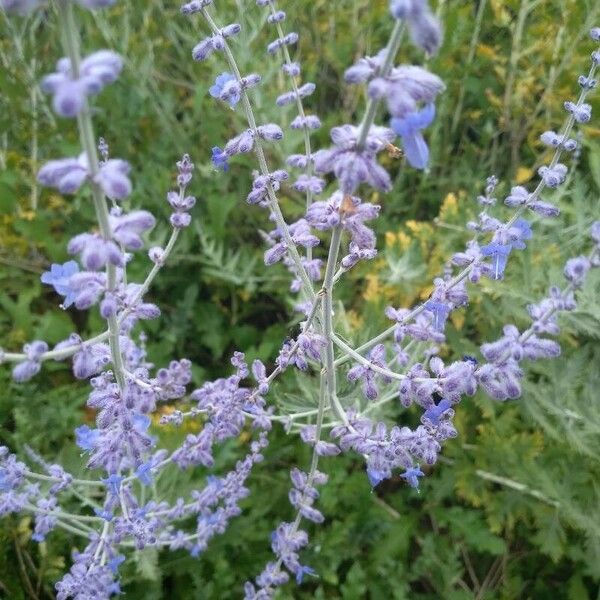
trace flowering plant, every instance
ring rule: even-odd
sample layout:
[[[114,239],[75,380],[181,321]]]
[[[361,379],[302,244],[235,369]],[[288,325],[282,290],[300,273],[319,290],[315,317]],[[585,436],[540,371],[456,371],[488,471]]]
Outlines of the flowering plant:
[[[314,151],[310,133],[322,125],[318,117],[307,113],[304,105],[317,86],[300,80],[301,66],[292,60],[290,49],[300,37],[284,30],[286,14],[271,0],[257,0],[276,36],[266,53],[279,56],[291,89],[274,100],[278,106],[292,105],[299,111],[289,127],[302,133],[304,151],[287,157],[289,170],[271,168],[267,144],[279,142],[285,133],[277,123],[259,123],[251,91],[262,83],[259,73],[241,74],[234,51],[240,24],[218,24],[211,0],[192,0],[180,12],[205,28],[204,37],[192,50],[193,59],[223,58],[228,66],[210,88],[210,95],[231,109],[243,111],[248,126],[226,143],[212,147],[213,168],[225,171],[237,155],[255,152],[259,168],[245,200],[265,210],[274,230],[264,234],[266,266],[281,262],[292,275],[291,290],[298,294],[297,310],[303,317],[298,334],[283,342],[272,371],[256,359],[250,366],[241,351],[231,357],[234,374],[203,384],[189,394],[191,410],[175,410],[161,418],[162,424],[182,425],[189,418],[202,421],[201,432],[188,435],[176,450],[158,449],[157,439],[150,435],[150,416],[164,403],[185,399],[192,380],[190,361],[181,358],[158,370],[146,360],[144,338],[133,339],[138,322],[159,317],[160,309],[144,299],[161,268],[166,264],[180,234],[192,222],[194,166],[187,153],[177,164],[176,189],[168,193],[171,234],[166,246],[148,249],[152,266],[141,284],[128,281],[127,265],[156,222],[147,210],[124,211],[123,202],[132,191],[128,162],[110,157],[108,143],[94,138],[90,99],[120,76],[123,58],[106,49],[82,58],[73,1],[56,0],[65,55],[40,85],[51,97],[57,116],[76,119],[83,152],[77,156],[48,161],[38,172],[38,182],[66,194],[89,188],[99,231],[81,233],[68,242],[67,251],[78,259],[54,265],[41,278],[63,298],[62,308],[90,309],[96,305],[107,329],[87,341],[75,333],[52,349],[41,339],[26,344],[21,352],[2,352],[2,361],[14,363],[13,378],[21,383],[37,375],[44,361],[71,359],[74,377],[91,380],[88,406],[96,412],[96,428],[83,425],[75,430],[77,446],[88,456],[89,479],[79,479],[31,452],[30,459],[40,467],[34,470],[3,446],[0,455],[0,513],[28,512],[35,515],[34,540],[41,541],[58,526],[85,540],[69,572],[56,585],[58,598],[106,598],[119,592],[118,571],[129,549],[149,546],[188,550],[195,557],[240,513],[239,501],[247,495],[246,480],[263,455],[272,425],[280,422],[313,449],[309,467],[292,469],[289,497],[295,516],[275,528],[270,542],[275,556],[245,589],[246,598],[268,598],[293,575],[298,583],[319,572],[301,562],[300,551],[309,541],[302,521],[320,523],[325,519],[316,502],[328,476],[321,470],[321,458],[352,452],[364,458],[367,479],[374,488],[396,471],[413,489],[438,458],[443,442],[457,435],[452,420],[461,398],[481,388],[500,402],[521,396],[522,361],[557,357],[561,347],[546,336],[558,334],[557,314],[576,307],[576,294],[590,269],[600,264],[600,223],[592,226],[593,251],[565,263],[565,288],[551,288],[548,297],[529,307],[533,325],[523,332],[508,323],[501,339],[481,346],[481,355],[445,363],[440,356],[449,314],[468,304],[469,286],[485,278],[501,281],[513,252],[525,250],[533,234],[526,212],[549,218],[558,215],[558,207],[541,198],[544,191],[564,184],[568,170],[560,158],[579,149],[572,130],[592,117],[586,97],[595,86],[600,50],[593,51],[590,72],[579,78],[580,98],[564,103],[568,115],[561,132],[544,132],[540,140],[555,151],[550,163],[539,169],[540,181],[532,191],[517,185],[503,202],[514,211],[505,221],[494,207],[497,178],[490,177],[478,201],[482,208],[477,220],[467,225],[474,235],[464,251],[455,253],[434,283],[430,298],[413,308],[387,307],[390,327],[355,349],[336,330],[333,292],[348,270],[377,256],[376,236],[368,224],[379,216],[381,206],[361,199],[369,188],[391,193],[393,180],[379,157],[399,160],[404,154],[411,168],[427,169],[429,154],[423,131],[435,118],[435,101],[445,88],[441,78],[421,66],[394,63],[405,35],[428,56],[438,51],[442,28],[424,0],[394,0],[389,4],[393,25],[388,45],[374,56],[360,59],[344,73],[349,85],[366,85],[368,103],[359,125],[345,124],[331,129],[332,147]],[[156,482],[163,469],[213,468],[216,445],[239,435],[249,425],[256,433],[248,454],[226,475],[208,475],[205,486],[171,504],[160,497]],[[303,412],[282,413],[267,399],[273,380],[292,367],[320,380],[317,407]],[[420,424],[413,428],[371,419],[376,407],[392,402],[421,408]],[[277,196],[285,184],[306,197],[303,216],[289,224]],[[69,494],[82,498],[82,513],[63,511],[59,500]],[[3,1],[6,11],[27,12],[39,2]],[[79,2],[82,8],[95,10],[114,3],[110,0]],[[344,378],[361,392],[341,396]],[[374,123],[384,109],[391,127]],[[591,31],[592,40],[600,42],[600,28]],[[146,489],[153,489],[153,500],[146,500]]]

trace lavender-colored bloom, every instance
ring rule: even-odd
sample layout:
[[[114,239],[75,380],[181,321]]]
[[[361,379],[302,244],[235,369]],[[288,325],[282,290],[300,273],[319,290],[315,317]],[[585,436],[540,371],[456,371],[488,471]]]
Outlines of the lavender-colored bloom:
[[[225,72],[217,76],[214,84],[209,91],[212,97],[228,102],[232,109],[234,108],[241,98],[241,87],[235,76],[230,73]]]
[[[276,99],[276,104],[279,106],[283,106],[294,103],[298,99],[304,98],[310,96],[314,92],[316,88],[315,84],[311,82],[308,82],[297,88],[297,91],[289,91],[282,94]]]
[[[588,272],[592,265],[589,259],[583,255],[575,258],[569,259],[566,263],[564,270],[564,277],[575,287],[580,287],[583,283]]]
[[[526,206],[535,213],[545,217],[554,217],[560,215],[560,210],[552,204],[536,199],[531,199],[532,197],[527,190],[527,189],[521,186],[517,186],[512,188],[510,195],[504,201],[507,206],[513,207]],[[560,173],[556,174],[553,170],[553,176],[558,175],[560,180]],[[545,173],[547,178],[549,176]]]
[[[108,344],[99,343],[93,344],[83,343],[80,336],[76,334],[71,334],[68,339],[58,343],[53,350],[58,351],[68,348],[78,347],[78,349],[73,355],[73,373],[76,378],[81,379],[86,379],[97,373],[110,362],[110,350]]]
[[[76,443],[82,450],[87,451],[92,451],[96,446],[99,441],[100,433],[97,429],[91,429],[88,425],[83,425],[75,429],[76,439]]]
[[[424,169],[427,167],[429,158],[429,149],[420,131],[429,126],[432,122],[435,116],[435,105],[429,104],[419,111],[407,113],[403,118],[393,118],[390,125],[394,132],[400,136],[402,140],[402,146],[404,150],[408,161],[410,165],[417,169]]]
[[[576,104],[570,101],[564,103],[565,110],[573,116],[574,120],[578,123],[586,123],[591,120],[591,116],[592,108],[590,104],[583,103],[581,104]]]
[[[259,126],[257,128],[258,135],[263,139],[271,141],[280,141],[283,137],[283,131],[278,125],[271,123],[265,125]]]
[[[130,250],[137,250],[143,247],[143,241],[140,235],[154,226],[156,221],[152,214],[147,211],[139,210],[120,216],[110,216],[109,221],[114,239],[123,247]]]
[[[387,473],[386,473],[373,468],[367,468],[366,473],[367,471],[367,476],[373,489],[382,481],[390,477]]]
[[[108,600],[111,596],[120,594],[120,587],[114,578],[115,574],[108,565],[100,566],[95,557],[95,553],[98,542],[93,540],[82,553],[74,552],[74,563],[70,570],[55,586],[57,600],[66,600],[70,598],[94,598],[100,600]]]
[[[282,65],[282,71],[291,77],[296,77],[300,76],[301,70],[300,65],[295,62],[287,63],[287,62]]]
[[[211,160],[216,169],[227,171],[229,167],[228,162],[228,155],[222,150],[216,146],[212,148],[212,155]]]
[[[412,467],[408,468],[405,472],[401,474],[401,477],[405,479],[410,486],[418,490],[419,484],[419,478],[424,476],[424,473],[420,470],[419,466],[415,466],[417,467]]]
[[[551,188],[555,188],[561,185],[565,181],[568,170],[565,164],[559,163],[552,167],[543,166],[539,168],[538,172],[547,187]]]
[[[80,310],[86,309],[97,303],[106,289],[106,273],[102,272],[84,271],[73,275],[70,279],[70,285],[74,294],[74,306]]]
[[[48,351],[48,344],[43,341],[34,341],[23,345],[23,351],[26,356],[25,360],[19,363],[13,368],[12,373],[13,379],[17,382],[23,382],[29,380],[39,372],[41,368],[41,355]]]
[[[505,245],[493,242],[485,246],[481,247],[481,253],[483,256],[492,258],[492,269],[489,275],[492,279],[502,279],[509,255],[512,248],[510,245]]]
[[[41,282],[52,286],[57,293],[64,297],[62,307],[67,308],[73,304],[75,297],[74,291],[70,286],[70,280],[71,276],[79,271],[79,265],[74,261],[68,261],[63,264],[52,264],[50,271],[44,272],[41,276]]]
[[[115,81],[120,73],[123,63],[120,56],[110,50],[100,50],[87,57],[81,62],[77,76],[73,75],[70,58],[61,58],[57,64],[57,71],[45,77],[41,84],[42,90],[53,95],[53,106],[58,115],[65,117],[73,117],[80,113],[88,95],[99,93],[106,85]]]
[[[444,89],[444,84],[440,78],[420,67],[409,65],[401,65],[392,69],[386,77],[377,76],[371,79],[368,85],[369,96],[374,99],[385,99],[392,117],[401,118],[412,112],[416,112],[421,104],[433,104],[436,98]]]
[[[37,542],[41,542],[44,541],[47,534],[56,527],[57,521],[57,517],[52,514],[47,514],[53,512],[57,505],[56,497],[51,496],[47,498],[40,498],[37,503],[37,507],[41,512],[36,515],[34,532],[32,535],[32,539]]]
[[[43,185],[56,188],[63,194],[74,194],[90,176],[89,166],[86,154],[82,153],[77,159],[71,158],[50,161],[43,166],[38,173],[37,179]],[[108,197],[117,200],[125,199],[131,192],[131,183],[127,177],[130,168],[127,162],[119,159],[111,159],[101,163],[99,171],[93,179]]]
[[[89,174],[87,158],[85,154],[81,154],[78,158],[69,158],[50,161],[43,166],[39,171],[37,177],[38,182],[45,186],[52,187],[64,194],[73,194],[83,185]]]
[[[294,118],[290,124],[291,129],[310,129],[315,130],[321,128],[321,121],[317,116],[313,115],[307,115],[303,116],[299,115]]]
[[[452,404],[449,400],[444,398],[445,399],[440,400],[438,404],[431,407],[426,410],[422,415],[421,419],[424,423],[428,422],[435,426],[439,425],[441,417],[445,415],[453,414],[453,411],[451,411]]]
[[[130,170],[130,166],[126,161],[119,159],[111,159],[101,164],[98,174],[94,177],[94,181],[99,185],[107,196],[114,200],[122,200],[128,196],[131,192],[132,186],[128,176]]]
[[[441,27],[438,20],[432,13],[426,0],[391,0],[390,5],[391,14],[397,19],[401,19],[407,22],[411,39],[416,46],[420,47],[430,55],[435,54],[439,48],[441,41]]]
[[[302,174],[296,180],[292,187],[296,190],[304,193],[309,192],[314,195],[318,195],[323,191],[325,183],[323,179],[313,176],[306,174]]]
[[[452,307],[445,303],[432,300],[428,300],[424,305],[427,310],[433,314],[433,326],[437,332],[443,332],[447,318],[452,309]]]
[[[80,259],[85,268],[91,271],[97,271],[104,268],[108,262],[116,266],[124,266],[124,261],[123,254],[114,241],[110,240],[106,240],[97,234],[84,233],[74,237],[68,244],[67,249],[70,254],[76,254],[80,255]],[[72,276],[70,280],[72,287],[77,277]]]
[[[143,485],[147,486],[151,485],[153,480],[152,475],[152,469],[153,465],[151,461],[140,465],[136,470],[135,474],[137,478]]]
[[[352,382],[362,380],[362,391],[364,396],[369,400],[375,400],[378,395],[378,389],[375,380],[378,375],[384,383],[390,383],[391,379],[385,375],[381,375],[368,366],[358,364],[350,369],[347,375],[347,379]],[[370,350],[368,357],[369,362],[378,367],[383,369],[387,369],[386,356],[386,350],[384,344],[378,344]]]
[[[361,183],[367,183],[378,190],[387,191],[391,190],[391,181],[389,175],[385,169],[376,162],[376,154],[382,150],[395,139],[395,133],[388,128],[373,126],[367,136],[364,149],[357,150],[359,129],[349,124],[331,129],[331,138],[335,146],[328,150],[320,150],[314,156],[315,172],[320,173],[326,173],[333,172],[339,183],[341,190],[346,194],[352,194]]]
[[[349,245],[349,253],[345,256],[344,256],[340,262],[341,267],[345,270],[349,270],[361,260],[372,260],[377,254],[377,250],[374,248],[360,248],[355,242],[351,241]]]
[[[241,153],[248,153],[254,148],[254,134],[253,130],[247,129],[237,136],[228,141],[224,149],[224,153],[229,157]]]

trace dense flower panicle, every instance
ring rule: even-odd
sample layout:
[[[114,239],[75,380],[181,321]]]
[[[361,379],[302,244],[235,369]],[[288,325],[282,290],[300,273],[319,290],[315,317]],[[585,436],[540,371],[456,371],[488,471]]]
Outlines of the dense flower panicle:
[[[77,73],[73,72],[70,59],[66,58],[60,59],[56,66],[56,72],[46,76],[42,81],[41,86],[42,90],[53,95],[53,106],[56,113],[64,117],[73,117],[80,113],[88,96],[97,94],[107,85],[117,80],[123,66],[123,61],[119,55],[109,50],[101,50],[90,55],[81,62]]]
[[[295,103],[299,112],[289,126],[304,131],[304,154],[290,154],[286,164],[305,171],[292,179],[292,189],[306,195],[306,213],[289,225],[283,220],[276,195],[289,176],[283,169],[270,170],[259,147],[262,141],[280,141],[284,132],[275,122],[256,126],[246,91],[262,82],[258,73],[240,77],[226,40],[242,30],[235,22],[219,29],[205,10],[212,0],[194,0],[180,7],[183,14],[203,13],[212,32],[191,51],[196,61],[225,49],[231,72],[220,73],[209,93],[234,108],[242,98],[249,127],[211,154],[214,167],[226,172],[229,158],[257,149],[261,164],[246,201],[267,208],[275,229],[262,235],[267,245],[265,264],[282,262],[292,275],[291,290],[300,293],[307,281],[320,282],[325,262],[311,253],[321,241],[313,231],[342,233],[340,259],[327,265],[322,291],[301,296],[297,308],[306,315],[299,333],[283,342],[271,374],[259,359],[249,366],[243,353],[235,352],[231,359],[234,374],[201,384],[190,394],[191,410],[164,412],[160,424],[180,425],[188,418],[202,417],[202,425],[171,452],[158,449],[151,418],[159,403],[183,399],[192,380],[192,362],[183,358],[160,368],[148,362],[143,333],[136,342],[131,334],[138,321],[159,317],[160,309],[143,298],[158,268],[164,264],[180,229],[189,226],[196,199],[186,193],[195,167],[187,154],[177,164],[177,189],[166,196],[170,210],[171,237],[165,249],[154,245],[147,254],[154,265],[144,283],[128,282],[127,264],[156,220],[146,210],[125,211],[113,202],[109,213],[94,193],[102,233],[81,233],[69,242],[68,251],[80,260],[53,265],[40,278],[64,298],[63,307],[89,308],[97,303],[108,330],[87,341],[74,333],[49,351],[45,341],[26,343],[21,354],[0,355],[14,361],[13,379],[26,382],[38,372],[44,359],[71,359],[74,377],[92,380],[87,406],[96,414],[95,424],[76,427],[75,440],[90,469],[101,471],[85,482],[28,451],[44,474],[35,474],[4,447],[0,447],[0,515],[25,511],[34,515],[33,540],[41,542],[54,527],[64,526],[59,494],[82,484],[97,490],[95,510],[80,523],[101,526],[97,533],[89,533],[84,551],[74,552],[72,569],[55,585],[58,600],[107,598],[119,594],[120,546],[184,549],[197,558],[241,511],[240,501],[250,493],[246,483],[254,466],[261,462],[273,421],[300,426],[300,438],[312,447],[313,457],[309,471],[292,468],[289,499],[297,517],[276,527],[270,541],[276,558],[244,589],[246,599],[269,599],[292,575],[298,584],[317,571],[301,562],[300,552],[309,542],[301,520],[319,524],[326,519],[315,503],[327,478],[317,467],[320,458],[353,451],[365,459],[367,479],[373,487],[396,473],[408,486],[418,490],[424,466],[436,463],[443,443],[457,435],[453,420],[458,402],[481,388],[498,401],[521,396],[522,361],[558,357],[560,344],[544,336],[559,333],[557,313],[576,308],[575,294],[592,268],[600,266],[600,221],[592,225],[593,253],[568,260],[564,269],[565,289],[551,288],[547,297],[527,307],[532,325],[524,331],[507,324],[500,339],[481,345],[481,362],[471,356],[445,363],[439,356],[450,311],[468,304],[467,281],[502,278],[511,252],[524,249],[532,234],[530,223],[518,217],[526,208],[543,217],[557,216],[558,208],[539,197],[544,188],[555,188],[566,182],[567,171],[560,154],[580,151],[580,141],[550,130],[540,140],[556,154],[539,172],[541,180],[533,192],[515,185],[504,201],[518,213],[506,222],[487,212],[495,203],[496,177],[488,177],[477,220],[467,226],[479,235],[445,265],[442,276],[435,279],[430,297],[416,309],[385,309],[396,325],[364,346],[368,350],[348,369],[347,380],[361,383],[362,394],[370,403],[378,397],[382,386],[394,385],[392,396],[402,407],[419,406],[420,422],[413,428],[378,422],[341,405],[326,376],[337,365],[330,346],[339,340],[328,321],[333,283],[359,261],[376,257],[375,234],[365,223],[378,217],[380,207],[352,195],[363,182],[380,191],[391,190],[391,177],[376,159],[382,150],[397,158],[400,152],[392,143],[400,135],[408,163],[421,170],[428,166],[429,150],[421,132],[435,118],[434,102],[445,86],[439,77],[416,65],[394,65],[386,50],[360,60],[345,72],[347,83],[365,83],[372,108],[384,102],[391,116],[391,129],[374,125],[367,115],[361,127],[345,125],[331,129],[332,148],[312,152],[308,133],[322,124],[315,115],[306,115],[301,101],[315,92],[315,84],[295,82],[302,68],[290,59],[288,48],[300,39],[296,32],[280,33],[286,14],[271,0],[256,0],[270,12],[266,20],[279,34],[266,51],[284,56],[283,70],[293,88],[276,98],[279,106]],[[67,58],[41,84],[53,97],[54,108],[61,116],[76,116],[90,127],[86,98],[118,78],[123,60],[111,51],[99,51],[84,59],[76,74]],[[94,152],[46,163],[38,172],[38,181],[65,194],[75,194],[86,182],[115,202],[132,193],[127,162],[109,158],[108,146],[101,138],[99,164],[90,164]],[[145,503],[138,490],[155,485],[163,468],[214,467],[217,445],[233,438],[244,439],[248,428],[258,433],[244,457],[224,476],[207,475],[204,485],[171,504],[159,498]],[[303,371],[321,370],[321,394],[316,425],[299,422],[300,414],[276,415],[265,399],[274,378],[291,365]],[[426,0],[390,0],[391,16],[405,21],[413,43],[430,55],[438,51],[442,31]],[[592,72],[579,78],[580,100],[564,103],[569,116],[565,130],[592,117],[584,96],[597,85]],[[319,173],[335,175],[339,189],[325,200],[313,201],[326,187]],[[0,0],[1,9],[24,12],[39,4],[33,0]],[[329,441],[322,439],[328,407],[340,412]],[[115,0],[77,0],[83,7],[94,9],[112,5]],[[381,341],[393,331],[392,358]],[[185,533],[181,521],[194,522],[193,534]],[[79,516],[69,513],[69,528],[76,526]],[[590,37],[600,42],[600,29],[594,28]],[[593,64],[600,64],[599,50],[592,55]],[[413,341],[424,343],[414,352]],[[454,275],[453,265],[464,269]]]

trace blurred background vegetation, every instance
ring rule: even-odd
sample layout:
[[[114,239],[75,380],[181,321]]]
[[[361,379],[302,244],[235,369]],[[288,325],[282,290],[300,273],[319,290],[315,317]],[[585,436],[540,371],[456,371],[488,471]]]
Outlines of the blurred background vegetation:
[[[320,576],[281,591],[279,598],[504,600],[523,599],[593,600],[600,598],[600,423],[598,391],[600,384],[600,279],[596,273],[582,293],[579,309],[563,320],[561,359],[529,366],[523,399],[498,405],[482,395],[464,401],[457,412],[458,438],[449,443],[417,494],[396,478],[371,491],[360,459],[348,457],[323,462],[331,477],[319,505],[328,518],[323,526],[309,529],[311,544],[305,558]],[[179,15],[178,6],[156,0],[148,3],[118,2],[112,10],[81,14],[85,51],[110,47],[125,56],[126,68],[118,83],[106,89],[95,104],[96,132],[109,142],[112,155],[130,160],[135,190],[128,204],[147,208],[160,218],[151,242],[161,244],[167,235],[165,194],[172,183],[173,163],[187,151],[197,165],[195,219],[151,293],[164,315],[147,327],[149,357],[158,365],[182,356],[193,359],[195,383],[224,374],[232,351],[240,349],[271,364],[281,342],[294,326],[286,271],[279,267],[264,269],[259,229],[269,228],[263,212],[245,204],[253,159],[236,159],[228,175],[212,171],[209,151],[242,127],[241,115],[216,104],[206,92],[224,65],[220,56],[201,64],[192,62],[189,50],[206,33]],[[600,21],[600,6],[596,0],[440,0],[434,5],[445,25],[445,40],[440,54],[427,65],[448,84],[428,137],[432,152],[431,169],[425,174],[394,164],[394,192],[368,199],[383,203],[383,215],[377,224],[380,254],[376,262],[354,271],[340,290],[345,305],[337,310],[337,327],[357,344],[386,325],[382,308],[410,304],[427,295],[432,277],[438,275],[448,257],[469,239],[464,224],[477,213],[476,198],[490,174],[500,177],[499,199],[515,183],[527,184],[548,155],[538,142],[539,134],[563,122],[562,102],[577,94],[576,76],[587,70],[592,46],[585,32]],[[0,346],[13,351],[32,338],[57,343],[74,330],[89,334],[101,327],[99,316],[57,309],[58,299],[38,278],[51,262],[64,262],[66,239],[90,227],[94,217],[86,193],[66,199],[36,186],[35,171],[45,160],[79,152],[73,122],[56,119],[33,83],[50,70],[60,54],[54,13],[42,11],[27,19],[0,20]],[[238,598],[244,581],[256,575],[270,556],[269,534],[278,521],[292,517],[287,498],[289,468],[309,462],[308,448],[276,428],[265,464],[254,472],[243,515],[196,560],[183,553],[140,551],[124,572],[123,587],[127,598]],[[511,258],[505,282],[484,281],[473,293],[470,307],[454,313],[443,357],[477,354],[477,345],[496,338],[505,322],[527,323],[525,305],[542,297],[550,283],[560,283],[563,260],[584,250],[589,223],[599,216],[600,170],[600,98],[595,97],[593,122],[584,128],[583,149],[568,182],[553,198],[563,209],[560,219],[536,222],[529,249]],[[364,92],[343,85],[343,68],[384,45],[391,25],[386,2],[367,0],[299,0],[281,5],[288,13],[287,25],[302,33],[297,53],[307,79],[319,85],[306,105],[325,122],[314,138],[316,147],[327,145],[330,126],[359,119],[364,106]],[[73,427],[94,417],[85,407],[87,385],[74,382],[66,364],[48,364],[34,381],[18,386],[9,381],[9,368],[0,369],[0,441],[21,452],[25,444],[79,472],[83,462],[73,448]],[[0,520],[0,598],[53,598],[53,581],[69,567],[71,550],[81,542],[57,532],[41,545],[30,541],[31,519],[16,517]],[[218,2],[220,22],[243,22],[243,34],[233,43],[243,73],[260,71],[265,82],[254,95],[262,120],[288,123],[296,114],[275,108],[273,99],[286,88],[276,60],[262,53],[273,32],[264,28],[265,13],[250,0]],[[286,405],[305,402],[313,391],[288,374],[271,395]],[[205,471],[164,476],[159,485],[169,497],[202,482]],[[276,166],[301,143],[300,134],[290,133],[270,157]],[[217,470],[246,451],[248,435],[221,450]],[[300,215],[303,199],[287,189],[280,197],[287,215]],[[376,417],[415,422],[417,415],[387,404]],[[173,446],[186,431],[160,430],[165,445]],[[148,264],[141,256],[131,265],[131,275],[142,277]],[[402,46],[402,62],[423,59],[410,46]]]

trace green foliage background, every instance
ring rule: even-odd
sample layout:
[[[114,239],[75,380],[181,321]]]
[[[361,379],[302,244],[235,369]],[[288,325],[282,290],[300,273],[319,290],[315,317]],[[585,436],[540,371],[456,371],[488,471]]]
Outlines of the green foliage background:
[[[561,359],[529,366],[523,399],[499,405],[480,395],[462,402],[456,418],[460,434],[425,480],[419,495],[394,478],[372,493],[359,459],[343,458],[323,462],[331,478],[319,504],[328,519],[323,526],[309,529],[311,544],[304,559],[320,573],[300,587],[284,587],[279,598],[504,600],[523,599],[591,600],[600,598],[600,417],[598,412],[600,313],[597,303],[600,281],[596,273],[582,293],[579,309],[563,320]],[[159,245],[167,235],[165,194],[171,183],[174,161],[188,151],[197,165],[195,220],[150,294],[164,311],[161,320],[147,325],[149,355],[156,365],[182,355],[193,359],[195,383],[224,374],[228,356],[237,348],[271,363],[283,338],[294,326],[285,270],[263,268],[259,229],[269,227],[262,212],[245,204],[253,159],[237,159],[228,175],[213,173],[209,151],[242,127],[241,116],[207,98],[208,87],[225,65],[219,57],[198,65],[190,59],[190,49],[205,33],[180,16],[175,3],[122,1],[106,12],[82,14],[85,50],[111,47],[127,58],[120,82],[106,89],[96,101],[95,130],[110,143],[112,154],[131,161],[135,191],[128,204],[149,208],[161,221],[150,238]],[[376,262],[352,272],[341,291],[336,327],[357,344],[384,327],[383,307],[412,303],[424,294],[446,259],[468,239],[463,224],[477,213],[475,200],[490,173],[501,177],[500,199],[514,182],[526,183],[547,156],[537,140],[540,133],[562,123],[561,103],[576,93],[576,76],[587,68],[591,46],[585,31],[600,22],[600,7],[595,0],[439,0],[435,5],[446,27],[443,49],[427,66],[446,80],[447,88],[428,136],[432,152],[431,171],[422,173],[394,164],[394,192],[382,198],[383,216],[377,223],[381,252]],[[101,327],[99,316],[59,311],[56,296],[38,281],[47,264],[66,260],[65,240],[91,225],[93,214],[85,192],[66,200],[35,186],[34,175],[42,161],[79,152],[73,123],[53,117],[47,99],[31,89],[60,55],[55,17],[51,10],[27,19],[0,20],[0,346],[13,351],[32,338],[59,342],[75,329],[87,334]],[[245,580],[256,575],[270,556],[269,534],[278,521],[292,517],[287,498],[290,466],[308,464],[308,451],[296,438],[276,429],[264,463],[252,476],[243,515],[198,560],[181,553],[139,552],[123,574],[126,598],[237,598]],[[556,222],[536,222],[530,249],[512,258],[504,283],[485,281],[474,291],[470,308],[454,316],[444,357],[476,354],[479,343],[496,338],[505,322],[526,323],[526,305],[544,295],[549,283],[560,283],[563,260],[584,250],[589,224],[600,215],[600,99],[595,95],[596,116],[585,130],[583,151],[568,184],[553,197],[563,210]],[[299,0],[281,4],[301,38],[297,53],[307,79],[319,85],[307,105],[325,121],[314,143],[325,146],[329,127],[361,118],[365,93],[343,85],[342,71],[359,56],[382,47],[391,26],[386,2],[366,0]],[[12,384],[8,368],[0,369],[0,441],[21,452],[25,444],[79,472],[83,462],[73,449],[73,427],[94,417],[85,408],[86,386],[73,382],[67,366],[55,363],[26,385]],[[41,545],[30,542],[31,520],[19,517],[0,521],[0,598],[53,598],[53,583],[69,564],[70,550],[82,542],[57,532]],[[250,0],[218,2],[221,22],[241,21],[245,31],[234,43],[242,72],[260,71],[265,81],[254,96],[261,119],[289,122],[295,113],[274,108],[274,98],[286,88],[276,60],[262,54],[271,33],[264,26],[264,13]],[[300,383],[290,372],[276,387],[274,396],[283,408],[311,404],[315,382]],[[165,474],[159,485],[168,498],[201,483],[207,473]],[[216,469],[225,467],[246,450],[247,438],[222,448]],[[376,417],[414,422],[418,416],[387,403]],[[276,165],[302,141],[292,132],[270,157]],[[300,214],[303,198],[285,190],[281,201],[288,216]],[[186,431],[162,430],[165,445],[173,447]],[[140,257],[131,267],[132,277],[143,277],[148,264]],[[406,43],[401,50],[403,60],[422,60]]]

